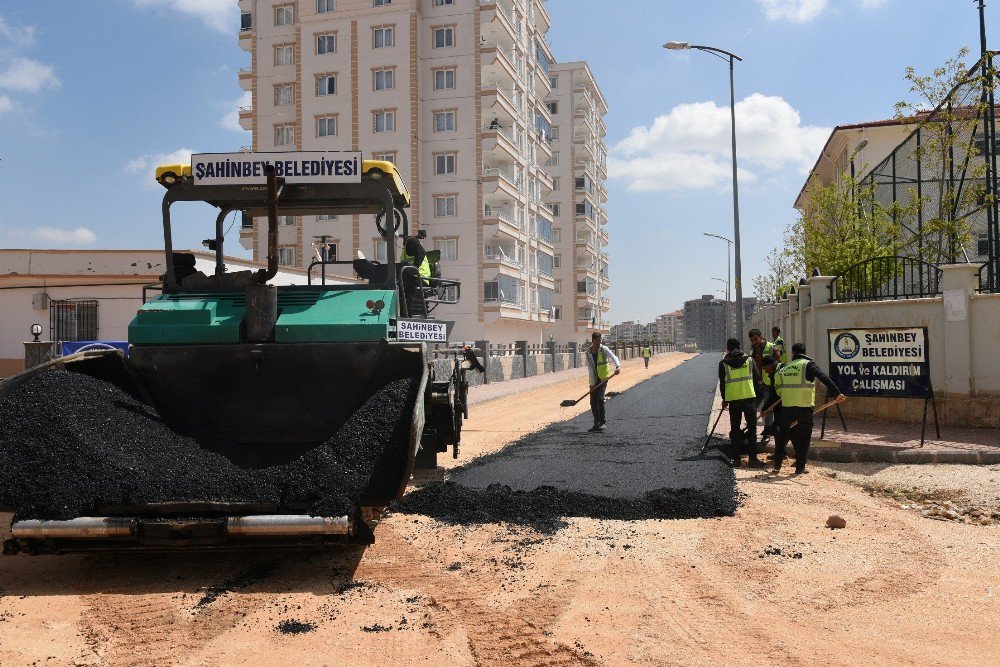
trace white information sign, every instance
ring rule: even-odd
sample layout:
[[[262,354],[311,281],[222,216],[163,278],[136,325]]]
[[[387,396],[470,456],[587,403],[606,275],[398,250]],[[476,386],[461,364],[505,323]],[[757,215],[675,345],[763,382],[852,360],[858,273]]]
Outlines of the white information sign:
[[[964,289],[959,289],[955,290],[945,290],[943,293],[943,299],[947,321],[954,322],[964,321],[968,318],[966,293]]]
[[[258,185],[266,183],[265,166],[273,164],[277,178],[283,178],[288,183],[361,183],[362,156],[361,152],[292,152],[193,154],[191,162],[194,185]]]
[[[410,320],[398,319],[397,324],[397,340],[408,342],[424,342],[443,343],[447,342],[451,322],[427,320]]]

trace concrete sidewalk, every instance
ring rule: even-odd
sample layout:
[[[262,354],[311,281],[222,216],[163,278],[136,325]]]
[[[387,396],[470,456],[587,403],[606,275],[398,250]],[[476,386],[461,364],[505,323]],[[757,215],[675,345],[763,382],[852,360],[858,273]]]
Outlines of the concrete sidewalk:
[[[824,439],[820,439],[821,415],[817,415],[808,460],[848,463],[862,462],[911,464],[940,463],[993,465],[1000,464],[1000,429],[981,429],[950,427],[941,427],[941,439],[936,438],[932,414],[928,415],[925,444],[920,446],[920,424],[877,421],[847,420],[848,432],[844,432],[835,410],[831,408]],[[728,440],[729,418],[724,415],[715,434],[717,438]],[[712,413],[706,429],[710,430],[721,407],[721,398],[717,389]],[[774,441],[772,436],[763,451],[774,453]],[[787,449],[788,457],[793,456],[790,444]],[[758,437],[763,424],[758,422]]]

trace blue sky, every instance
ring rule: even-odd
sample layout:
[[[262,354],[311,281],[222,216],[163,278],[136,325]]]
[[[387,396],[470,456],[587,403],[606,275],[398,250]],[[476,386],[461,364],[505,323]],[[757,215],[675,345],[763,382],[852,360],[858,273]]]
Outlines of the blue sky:
[[[751,278],[763,269],[763,258],[796,215],[791,205],[832,126],[891,117],[894,103],[907,95],[902,73],[907,65],[926,73],[965,45],[978,52],[978,17],[972,0],[630,0],[549,0],[554,29],[548,34],[558,60],[588,60],[612,108],[607,118],[613,178],[609,183],[613,321],[650,318],[682,306],[683,301],[723,287],[710,278],[726,276],[725,244],[701,236],[705,231],[732,236],[728,122],[728,77],[726,64],[705,53],[666,51],[660,45],[669,40],[706,44],[734,51],[744,58],[736,73],[741,180],[740,193],[745,293],[752,294]],[[6,0],[0,7],[0,247],[148,248],[160,246],[159,191],[148,177],[148,167],[163,156],[185,149],[230,151],[250,142],[234,121],[233,110],[244,95],[236,83],[236,69],[249,65],[249,55],[237,47],[238,13],[235,0],[92,0],[83,4],[49,0]],[[208,228],[178,225],[176,246],[197,246]],[[1000,36],[1000,2],[987,8],[988,29]],[[229,249],[239,248],[234,228]]]

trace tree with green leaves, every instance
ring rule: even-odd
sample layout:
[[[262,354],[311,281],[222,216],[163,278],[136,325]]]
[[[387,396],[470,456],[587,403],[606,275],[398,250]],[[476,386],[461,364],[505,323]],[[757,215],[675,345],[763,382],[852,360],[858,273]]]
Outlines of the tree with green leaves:
[[[798,234],[796,226],[788,226],[783,232],[784,244],[780,247],[774,248],[765,258],[767,272],[757,275],[753,280],[756,295],[759,301],[773,301],[780,298],[781,294],[790,290],[806,272],[799,250],[801,245],[796,238]]]

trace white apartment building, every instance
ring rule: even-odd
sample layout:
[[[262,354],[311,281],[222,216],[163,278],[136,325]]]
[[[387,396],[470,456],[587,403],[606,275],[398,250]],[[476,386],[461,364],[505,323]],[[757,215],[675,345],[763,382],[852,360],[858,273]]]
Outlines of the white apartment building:
[[[573,179],[567,176],[566,231],[556,235],[551,204],[565,196],[553,191],[557,165],[546,167],[554,153],[553,120],[546,102],[575,97],[575,75],[568,75],[564,89],[552,91],[553,57],[544,37],[551,23],[544,0],[238,0],[243,15],[239,43],[251,56],[251,66],[239,73],[240,86],[252,93],[253,105],[241,112],[241,125],[253,133],[252,150],[361,150],[365,156],[395,162],[412,194],[411,229],[427,231],[426,247],[441,248],[443,276],[462,280],[462,300],[457,306],[440,306],[435,316],[456,321],[455,339],[503,342],[580,339],[573,271],[561,278],[567,287],[557,294],[557,254],[574,264]],[[336,259],[352,259],[359,250],[370,258],[383,259],[386,249],[369,216],[284,216],[279,235],[281,262],[304,268],[324,243]],[[267,252],[263,220],[245,221],[240,240],[259,259]],[[573,115],[566,119],[564,149],[569,165],[573,165]],[[599,313],[599,293],[592,312]],[[597,87],[590,78],[591,99]]]
[[[678,310],[658,316],[652,324],[652,333],[654,340],[661,341],[672,341],[678,343],[682,343],[686,340],[684,333],[684,310]]]
[[[553,191],[547,200],[554,215],[554,232],[558,247],[555,275],[565,334],[575,339],[594,331],[609,332],[610,326],[606,314],[610,307],[610,300],[606,293],[610,285],[608,269],[609,259],[604,247],[608,244],[606,203],[607,153],[604,141],[607,131],[604,119],[608,106],[586,62],[570,62],[553,65],[550,70],[551,92],[547,99],[547,107],[552,119],[553,152],[547,167],[553,181]]]

